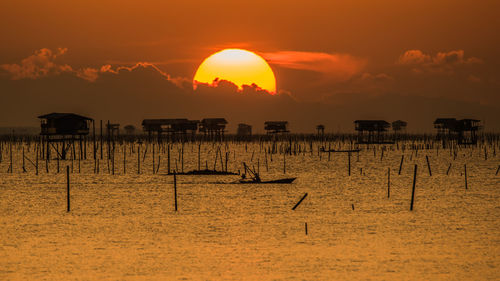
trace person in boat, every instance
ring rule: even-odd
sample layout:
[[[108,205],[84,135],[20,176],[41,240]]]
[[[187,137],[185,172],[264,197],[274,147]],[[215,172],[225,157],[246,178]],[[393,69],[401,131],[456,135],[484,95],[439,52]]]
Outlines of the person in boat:
[[[260,176],[256,173],[252,176],[254,177],[251,179],[253,182],[261,182]],[[245,180],[246,179],[246,175],[245,173],[241,175],[242,180]]]
[[[261,182],[261,181],[260,177],[258,173],[255,173],[254,180],[256,182]]]

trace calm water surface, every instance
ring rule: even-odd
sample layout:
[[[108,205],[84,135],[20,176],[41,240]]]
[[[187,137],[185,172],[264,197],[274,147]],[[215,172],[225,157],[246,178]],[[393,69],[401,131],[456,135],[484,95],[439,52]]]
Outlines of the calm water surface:
[[[488,160],[484,160],[484,148],[460,149],[454,161],[448,150],[403,151],[387,145],[382,159],[380,147],[375,151],[363,147],[361,154],[352,153],[350,177],[347,170],[348,156],[344,152],[318,155],[316,142],[313,146],[315,151],[286,156],[286,175],[283,174],[283,154],[274,154],[272,160],[257,143],[247,145],[230,143],[228,147],[222,144],[222,155],[228,152],[228,170],[237,171],[243,161],[259,170],[264,180],[292,176],[299,178],[291,185],[250,185],[230,184],[239,176],[177,176],[179,211],[174,212],[173,177],[166,175],[166,152],[161,150],[159,174],[153,174],[151,147],[141,163],[141,175],[137,175],[137,153],[126,147],[126,174],[123,173],[123,146],[116,147],[115,176],[108,173],[107,160],[100,160],[100,174],[94,174],[94,159],[81,161],[79,174],[77,161],[73,162],[71,178],[71,212],[66,213],[66,176],[62,169],[72,161],[60,161],[61,173],[56,173],[57,161],[51,160],[47,174],[44,160],[39,160],[39,175],[35,175],[34,166],[26,161],[27,173],[22,173],[21,147],[14,148],[14,174],[7,173],[10,155],[4,150],[0,170],[0,280],[50,279],[147,280],[158,279],[187,280],[500,280],[500,175],[495,176],[500,157],[489,152]],[[196,169],[198,164],[198,145],[186,144],[184,150],[184,171]],[[201,149],[201,165],[213,168],[217,147],[205,143]],[[171,151],[171,167],[181,170],[180,145],[174,145]],[[414,211],[409,212],[414,164],[418,164]],[[305,193],[309,194],[295,211],[290,210]],[[387,199],[387,171],[390,167],[390,197]],[[398,171],[402,153],[406,157],[400,176]],[[467,164],[468,190],[465,189],[464,164]],[[430,159],[432,177],[428,171],[425,155]],[[26,156],[34,160],[32,145]],[[445,174],[451,162],[450,173]],[[309,233],[305,235],[305,222]]]

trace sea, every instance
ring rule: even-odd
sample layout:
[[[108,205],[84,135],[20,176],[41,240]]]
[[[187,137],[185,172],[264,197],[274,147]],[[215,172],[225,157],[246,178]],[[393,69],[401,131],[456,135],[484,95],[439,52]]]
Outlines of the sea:
[[[354,145],[340,141],[315,141],[290,142],[191,142],[158,145],[132,142],[116,143],[109,160],[106,146],[101,159],[99,148],[94,161],[92,143],[87,144],[86,159],[79,159],[79,147],[64,160],[59,160],[52,149],[51,160],[37,159],[36,143],[3,143],[1,151],[0,178],[0,280],[500,280],[500,146],[495,142],[466,147],[443,148],[440,143],[411,142],[380,145]],[[295,177],[292,184],[239,184],[240,175],[185,175],[181,173],[201,169],[230,171],[241,174],[245,173],[244,163],[264,181]],[[69,182],[69,212],[68,207],[68,178]]]

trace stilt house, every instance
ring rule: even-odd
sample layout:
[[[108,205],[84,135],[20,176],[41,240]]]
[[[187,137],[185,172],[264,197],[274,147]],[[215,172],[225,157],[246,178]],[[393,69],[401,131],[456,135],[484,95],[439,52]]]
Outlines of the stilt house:
[[[265,124],[265,128],[264,128],[267,132],[267,134],[278,134],[287,133],[289,132],[288,127],[288,121],[266,121]]]
[[[395,133],[400,132],[405,130],[407,126],[407,122],[401,120],[397,120],[397,121],[392,122],[392,128]]]
[[[447,140],[456,140],[460,144],[477,144],[477,131],[481,128],[480,124],[480,120],[474,119],[464,119],[458,120],[455,118],[437,118],[434,122],[434,126],[437,130],[437,137],[445,142]]]
[[[133,135],[135,133],[135,129],[137,129],[132,125],[127,125],[125,126],[124,127],[125,133],[128,135]]]
[[[75,141],[78,141],[80,145],[80,158],[84,155],[87,146],[83,146],[82,142],[89,133],[90,125],[93,119],[73,113],[49,113],[38,117],[41,121],[41,130],[40,134],[42,137],[43,144],[42,149],[44,150],[42,154],[49,160],[52,147],[61,159],[66,159],[67,150],[73,147],[73,157],[75,157],[76,150],[74,148]]]
[[[199,128],[199,132],[206,134],[204,135],[215,136],[223,136],[225,131],[226,125],[229,123],[223,118],[206,118],[201,120]]]
[[[252,134],[252,126],[247,124],[240,123],[239,125],[238,123],[237,134],[239,136],[251,136]]]
[[[158,140],[161,141],[161,134],[165,133],[170,136],[177,135],[175,134],[186,135],[188,132],[194,135],[198,127],[199,120],[190,120],[183,118],[177,119],[144,119],[142,122],[143,130],[148,133],[149,139],[151,139],[153,133],[157,133]]]
[[[386,134],[387,130],[392,126],[386,121],[382,120],[356,120],[354,122],[355,126],[355,130],[358,131],[358,143],[369,143],[373,144],[392,143],[392,141],[389,141]]]
[[[324,135],[325,126],[320,124],[321,125],[317,125],[316,127],[317,133],[319,135]]]

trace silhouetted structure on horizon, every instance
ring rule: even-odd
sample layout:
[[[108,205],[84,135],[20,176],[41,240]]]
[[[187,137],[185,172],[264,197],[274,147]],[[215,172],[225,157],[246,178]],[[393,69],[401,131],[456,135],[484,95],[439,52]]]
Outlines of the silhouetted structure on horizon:
[[[204,118],[206,119],[202,119],[199,125],[199,132],[209,136],[211,137],[214,136],[223,136],[225,131],[225,128],[228,123],[224,118]]]
[[[111,136],[111,138],[118,137],[119,137],[119,132],[120,124],[116,123],[114,124],[108,123],[106,126],[107,130],[107,134]]]
[[[407,122],[401,120],[397,120],[392,122],[392,128],[394,132],[395,133],[403,131],[405,131],[407,126]]]
[[[437,130],[437,138],[443,141],[443,145],[444,147],[447,140],[456,140],[460,144],[477,144],[477,131],[481,128],[480,124],[480,120],[474,119],[464,119],[458,120],[455,118],[437,118],[434,122],[434,126]]]
[[[325,126],[320,124],[321,125],[317,125],[316,127],[317,133],[319,135],[324,135]]]
[[[288,126],[288,121],[267,121],[266,120],[264,129],[267,131],[267,134],[278,134],[289,133]]]
[[[239,125],[238,123],[237,134],[239,136],[251,136],[252,134],[252,126],[247,124],[241,123]]]
[[[55,150],[60,159],[66,159],[68,149],[73,148],[73,157],[76,157],[75,140],[79,142],[80,148],[80,157],[86,155],[86,145],[84,146],[82,142],[87,139],[85,138],[89,133],[90,122],[93,122],[93,119],[72,113],[52,113],[38,116],[41,121],[41,134],[43,143],[42,148],[42,155],[45,155],[46,159],[50,159],[51,147]],[[58,147],[60,143],[62,147]]]
[[[176,134],[185,135],[190,132],[193,136],[198,128],[199,120],[190,120],[183,118],[179,118],[177,119],[144,119],[142,122],[143,130],[148,133],[148,137],[150,141],[154,132],[157,134],[158,142],[160,142],[162,134],[165,133],[171,137]]]
[[[392,126],[386,121],[382,120],[355,120],[354,122],[355,126],[355,130],[358,131],[358,143],[374,144],[393,143],[393,141],[388,140],[386,133],[388,129]]]
[[[125,127],[124,125],[125,134],[130,135],[134,134],[135,132],[135,128],[136,130],[135,126],[131,125],[126,125]]]
[[[456,118],[437,118],[434,122],[434,128],[437,129],[437,133],[438,137],[446,137],[450,136],[452,130],[455,126],[457,121]]]

